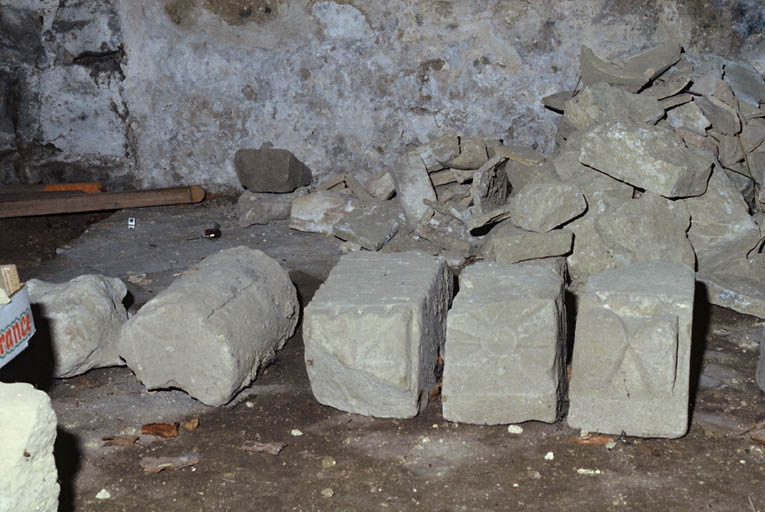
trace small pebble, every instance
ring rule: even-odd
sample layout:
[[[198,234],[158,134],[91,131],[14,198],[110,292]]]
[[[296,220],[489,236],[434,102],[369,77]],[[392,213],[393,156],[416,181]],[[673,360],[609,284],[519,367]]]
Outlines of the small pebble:
[[[321,465],[323,469],[327,469],[332,467],[336,465],[336,461],[333,457],[329,456],[324,456],[321,461]]]
[[[110,492],[105,489],[101,489],[96,495],[96,499],[102,500],[111,498],[111,496]]]
[[[245,404],[246,407],[249,408],[253,408],[254,406],[254,402],[250,401],[246,401]]]
[[[614,441],[610,441],[605,445],[606,449],[610,451],[616,447],[616,442]]]
[[[547,452],[547,453],[544,457],[545,460],[554,460],[554,454],[551,450],[550,452]]]
[[[334,496],[334,490],[331,488],[326,488],[321,491],[321,495],[326,498],[330,498]]]
[[[301,430],[297,429],[292,429],[290,433],[291,433],[291,435],[295,437],[299,437],[303,435],[303,433]]]
[[[593,470],[593,469],[582,468],[578,468],[577,470],[577,474],[584,475],[599,475],[601,474],[601,470],[597,469]]]
[[[508,433],[517,435],[523,433],[523,429],[521,426],[517,425],[510,425],[507,427]]]

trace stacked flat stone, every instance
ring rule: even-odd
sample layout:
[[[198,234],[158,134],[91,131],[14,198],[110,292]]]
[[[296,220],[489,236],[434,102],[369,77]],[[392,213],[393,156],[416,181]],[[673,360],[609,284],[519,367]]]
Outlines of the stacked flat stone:
[[[607,271],[590,277],[578,296],[578,311],[569,395],[570,405],[567,422],[571,427],[591,431],[645,437],[677,438],[685,435],[688,427],[689,377],[695,278],[693,269],[681,264],[656,261],[642,263]]]
[[[448,317],[442,397],[444,418],[451,421],[480,424],[516,423],[531,420],[554,422],[558,419],[565,364],[565,330],[564,281],[559,274],[544,266],[477,263],[465,269],[460,276],[460,288]]]
[[[427,403],[429,395],[435,383],[435,366],[445,338],[446,316],[452,292],[451,278],[444,259],[416,252],[386,254],[359,252],[343,256],[305,309],[303,327],[306,366],[314,397],[321,403],[341,410],[370,416],[406,418],[415,416]]]

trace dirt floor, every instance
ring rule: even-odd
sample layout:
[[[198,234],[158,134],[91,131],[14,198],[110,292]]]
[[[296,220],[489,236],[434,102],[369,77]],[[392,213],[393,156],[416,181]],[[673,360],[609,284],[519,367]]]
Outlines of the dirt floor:
[[[127,367],[100,369],[68,380],[53,380],[43,366],[33,363],[34,346],[0,372],[0,381],[29,380],[50,394],[60,423],[55,452],[61,486],[61,511],[356,511],[365,510],[480,511],[517,510],[663,510],[765,511],[765,448],[748,429],[765,420],[765,397],[754,381],[762,321],[696,302],[690,432],[678,440],[615,437],[613,447],[575,444],[579,432],[562,423],[525,422],[522,434],[509,433],[507,426],[477,426],[445,422],[436,397],[419,417],[407,420],[377,419],[350,414],[320,405],[313,399],[304,366],[300,331],[256,381],[227,407],[208,408],[179,391],[147,392]],[[232,201],[224,198],[194,206],[121,211],[107,218],[103,214],[0,220],[1,259],[18,264],[23,279],[38,277],[60,281],[82,273],[97,272],[122,278],[130,288],[129,311],[133,311],[172,281],[173,275],[219,248],[242,244],[263,249],[289,269],[304,306],[339,256],[338,243],[325,237],[290,231],[284,222],[242,229],[235,224]],[[138,434],[142,424],[153,422],[184,422],[198,417],[199,427],[168,440]],[[144,457],[196,455],[200,462],[176,471],[145,473],[139,463]],[[252,441],[287,443],[278,455],[243,450]],[[139,435],[135,445],[104,447],[103,436]],[[215,242],[199,236],[211,222],[220,222],[223,236]],[[136,217],[136,230],[127,230],[127,217]]]

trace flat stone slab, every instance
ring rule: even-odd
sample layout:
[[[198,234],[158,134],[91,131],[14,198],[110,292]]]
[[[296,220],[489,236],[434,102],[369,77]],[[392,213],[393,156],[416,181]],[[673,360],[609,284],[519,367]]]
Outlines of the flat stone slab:
[[[273,193],[262,193],[252,192],[248,190],[241,194],[236,205],[236,211],[238,222],[240,227],[247,227],[256,224],[266,224],[274,220],[281,220],[290,218],[292,203],[295,199],[307,195],[309,191],[307,187],[302,187],[291,193],[285,193],[281,194]]]
[[[482,251],[489,261],[505,264],[511,264],[534,259],[566,255],[572,251],[573,233],[564,229],[551,231],[546,233],[537,233],[524,230],[516,227],[511,222],[505,221],[493,228],[489,234]]]
[[[632,185],[669,198],[697,196],[705,192],[712,165],[711,160],[702,154],[685,147],[677,138],[672,130],[643,124],[621,121],[611,121],[606,123],[595,125],[582,136],[580,158],[582,163]]]
[[[3,428],[0,432],[0,465],[3,469],[0,479],[0,511],[5,512],[38,511],[43,512],[54,512],[58,510],[60,486],[53,452],[56,435],[57,420],[49,396],[26,383],[16,383],[10,384],[0,383],[0,424]]]
[[[391,253],[387,254],[358,252],[344,255],[304,311],[303,330],[306,366],[314,397],[321,403],[341,410],[370,416],[407,418],[415,416],[426,405],[436,377],[434,372],[439,352],[445,340],[446,314],[452,291],[452,281],[444,259],[417,252]]]
[[[432,211],[422,200],[427,199],[435,202],[436,196],[424,162],[417,152],[411,151],[398,158],[393,167],[393,175],[398,199],[411,226],[415,227],[425,220]]]
[[[580,189],[574,185],[558,181],[559,182],[538,182],[526,184],[517,194],[512,196],[509,202],[511,223],[523,229],[542,233],[547,232],[566,223],[585,212],[587,205],[585,198]]]
[[[380,204],[359,207],[347,214],[335,224],[332,231],[335,236],[343,240],[357,243],[366,250],[376,251],[383,247],[398,231],[400,226],[405,224],[406,220],[400,209],[393,207],[399,205],[393,201]]]
[[[318,190],[304,196],[294,199],[291,206],[289,227],[295,230],[326,234],[332,234],[335,225],[339,222],[349,213],[361,206],[360,202],[348,194],[326,190]]]
[[[569,392],[570,407],[567,420],[570,427],[595,432],[645,437],[677,438],[684,435],[688,428],[689,382],[691,342],[695,281],[693,269],[684,265],[662,262],[648,262],[610,270],[591,277],[577,293],[578,311]]]
[[[217,406],[225,404],[255,379],[258,369],[270,361],[294,332],[299,316],[299,306],[295,289],[287,274],[276,261],[259,250],[240,246],[214,253],[189,269],[166,289],[148,302],[123,326],[117,347],[122,358],[148,389],[180,388],[206,405]]]
[[[654,124],[665,115],[664,109],[655,97],[633,94],[603,82],[599,82],[586,87],[575,96],[566,102],[563,116],[578,130],[585,129],[594,124],[611,120],[631,120],[637,122]]]
[[[460,275],[460,290],[448,315],[442,396],[444,418],[451,421],[481,424],[517,423],[532,420],[555,422],[558,417],[565,363],[565,315],[563,298],[564,280],[555,272],[542,266],[477,263],[466,268]]]

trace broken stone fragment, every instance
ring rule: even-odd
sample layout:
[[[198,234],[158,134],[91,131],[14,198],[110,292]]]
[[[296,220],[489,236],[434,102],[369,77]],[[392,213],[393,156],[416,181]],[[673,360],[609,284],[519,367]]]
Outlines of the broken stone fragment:
[[[418,148],[417,152],[421,158],[428,172],[434,172],[448,166],[445,164],[458,156],[460,152],[460,147],[459,138],[455,131],[450,131],[439,137],[430,140]]]
[[[395,185],[393,177],[389,171],[382,171],[375,174],[366,182],[365,187],[369,194],[378,199],[385,200],[389,199],[395,194]]]
[[[749,63],[742,61],[725,64],[723,78],[732,88],[737,98],[747,102],[752,105],[757,106],[762,103],[765,103],[765,81],[760,73]]]
[[[147,389],[179,388],[206,405],[217,406],[227,403],[241,390],[253,381],[259,369],[272,360],[295,330],[299,315],[299,306],[295,289],[287,274],[276,261],[261,251],[241,246],[221,251],[205,258],[144,305],[123,327],[118,344],[120,354]]]
[[[666,110],[673,108],[680,105],[693,101],[694,96],[689,94],[678,94],[680,95],[673,96],[660,100],[660,105]]]
[[[459,155],[451,159],[445,163],[444,167],[451,167],[456,169],[473,170],[480,168],[488,159],[488,155],[486,145],[481,137],[460,137],[459,142]]]
[[[606,211],[595,220],[595,228],[604,244],[612,255],[617,267],[639,262],[661,260],[684,264],[694,269],[696,260],[694,251],[686,235],[690,222],[689,213],[683,205],[675,203],[653,193],[647,192],[639,198],[629,200]]]
[[[684,54],[687,59],[693,67],[689,74],[691,82],[688,92],[698,95],[712,95],[717,81],[722,78],[723,71],[723,67],[728,61],[722,57],[711,54]]]
[[[728,136],[716,132],[712,132],[709,134],[718,140],[718,157],[720,164],[727,168],[732,168],[737,163],[744,159],[744,153],[742,145],[738,137]]]
[[[500,145],[492,147],[495,153],[509,160],[528,166],[537,166],[543,163],[546,159],[544,155],[528,146],[516,145]]]
[[[725,80],[718,80],[715,85],[715,90],[713,96],[715,98],[735,111],[738,112],[738,101],[730,85]]]
[[[760,340],[760,351],[759,360],[756,372],[756,381],[761,391],[765,392],[765,332],[762,332]],[[765,331],[765,327],[762,327],[763,331]]]
[[[97,275],[81,275],[67,282],[57,284],[31,279],[27,283],[31,303],[39,307],[41,316],[35,319],[39,326],[46,324],[54,363],[53,374],[55,378],[67,378],[82,374],[94,368],[125,365],[118,353],[116,345],[120,330],[128,315],[122,303],[128,290],[120,279]],[[39,328],[36,337],[44,336],[43,329]]]
[[[505,162],[505,157],[498,154],[490,159],[475,172],[471,187],[471,195],[474,207],[482,214],[503,206],[506,202],[508,191],[508,179],[504,167],[500,165]]]
[[[509,218],[511,215],[511,209],[509,205],[504,205],[484,213],[474,214],[464,219],[465,225],[470,233],[472,233],[483,228],[497,223]]]
[[[683,141],[688,147],[693,147],[710,156],[710,158],[717,158],[719,151],[718,142],[713,138],[709,136],[703,136],[693,131],[687,130],[683,128],[676,128],[675,132]]]
[[[681,200],[691,215],[691,226],[687,235],[699,259],[720,245],[758,233],[758,227],[748,212],[748,206],[733,183],[722,169],[715,167],[709,182],[709,190],[701,196]]]
[[[684,146],[675,136],[673,130],[630,122],[618,121],[612,121],[596,125],[583,134],[581,142],[580,162],[637,187],[671,198],[696,196],[705,192],[712,164],[710,159],[702,154]]]
[[[736,110],[712,96],[704,96],[694,100],[705,116],[710,122],[713,128],[723,134],[732,136],[738,134],[741,130],[741,122]]]
[[[595,222],[598,215],[588,213],[567,225],[566,229],[574,232],[574,244],[572,253],[567,257],[568,270],[573,282],[581,282],[591,275],[616,267],[613,257],[595,228]]]
[[[589,431],[647,437],[677,438],[684,435],[688,428],[689,382],[695,282],[693,270],[685,265],[657,261],[632,265],[592,276],[577,294],[577,321],[569,392],[570,406],[567,420],[570,427]]]
[[[744,314],[765,318],[765,256],[762,252],[762,239],[759,233],[752,234],[727,243],[716,246],[715,250],[699,255],[697,279],[705,284],[708,299],[710,303],[737,311]]]
[[[436,187],[450,183],[456,183],[459,179],[455,173],[453,169],[445,169],[430,173],[430,177],[432,185]]]
[[[573,96],[575,91],[561,91],[556,93],[546,96],[542,98],[542,102],[544,106],[558,112],[563,113],[564,111],[565,103]]]
[[[519,266],[532,266],[545,268],[560,276],[565,282],[568,282],[569,277],[566,257],[549,257],[543,258],[526,260],[512,264]]]
[[[308,194],[308,187],[302,187],[291,193],[282,194],[264,193],[259,193],[247,191],[241,194],[237,202],[236,211],[238,222],[240,227],[246,227],[256,224],[266,224],[271,221],[275,220],[288,219],[290,215],[292,203],[296,198],[304,196]]]
[[[680,60],[681,53],[681,49],[680,45],[674,42],[666,42],[651,48],[638,54],[631,56],[625,59],[620,63],[624,73],[637,73],[645,77],[650,81],[656,78]]]
[[[672,109],[667,112],[667,119],[669,123],[673,128],[690,130],[703,136],[706,135],[706,130],[711,124],[709,120],[705,117],[700,109],[694,102],[690,102],[678,107]]]
[[[580,66],[580,73],[584,86],[592,85],[599,82],[605,82],[617,86],[622,87],[630,92],[637,93],[650,79],[650,77],[646,77],[641,71],[628,71],[614,64],[605,61],[597,57],[591,49],[584,45],[581,47]]]
[[[437,186],[435,189],[436,194],[439,202],[444,203],[455,202],[459,202],[465,199],[470,199],[470,185],[462,185],[455,183],[449,183],[449,184]]]
[[[526,230],[542,233],[547,232],[570,221],[584,212],[587,208],[587,204],[581,191],[577,186],[560,182],[542,182],[530,183],[526,185],[512,197],[509,203],[510,207],[511,221],[514,225]]]
[[[502,424],[536,420],[552,423],[559,417],[559,402],[562,398],[566,355],[565,330],[564,283],[560,276],[544,267],[508,265],[480,262],[467,267],[460,275],[460,292],[456,297],[447,319],[442,399],[444,419],[452,421],[480,424]]]
[[[751,153],[760,147],[765,139],[765,119],[758,118],[749,120],[742,126],[742,130],[740,137],[741,142],[746,153]]]
[[[508,161],[505,165],[505,172],[512,188],[512,194],[515,195],[524,187],[529,184],[541,182],[558,182],[560,180],[553,166],[548,162],[535,166],[530,166],[514,161]]]
[[[324,191],[320,190],[298,198],[292,202],[289,227],[301,231],[328,234],[332,234],[333,226],[338,222],[348,213],[360,206],[359,202],[350,195],[331,191]]]
[[[397,233],[400,225],[405,222],[405,218],[394,203],[387,202],[383,204],[362,206],[348,213],[340,220],[334,224],[333,233],[336,237],[346,241],[358,243],[363,248],[372,251],[377,251]]]
[[[573,239],[573,232],[564,229],[551,231],[547,233],[535,233],[518,228],[508,221],[504,221],[491,230],[483,247],[482,252],[487,260],[505,264],[512,264],[527,260],[566,255],[571,252]]]
[[[393,167],[393,174],[396,186],[397,195],[410,225],[416,226],[425,220],[433,212],[423,201],[424,199],[437,200],[424,162],[416,151],[411,151],[398,158]]]
[[[652,85],[641,91],[640,95],[653,97],[659,100],[664,100],[669,99],[682,91],[690,84],[691,80],[686,74],[677,72],[679,73],[674,73],[663,80],[659,81],[655,81]],[[661,105],[667,107],[664,103]]]
[[[612,120],[628,120],[654,124],[664,116],[664,110],[655,97],[633,94],[603,82],[586,87],[575,96],[566,102],[564,117],[578,130],[584,129],[596,123]]]
[[[265,149],[241,149],[236,152],[234,162],[237,176],[243,187],[253,192],[280,193],[292,192],[299,187],[310,185],[312,178],[311,170],[286,149],[263,148]]]

